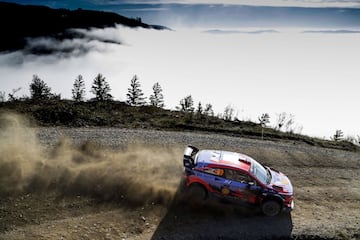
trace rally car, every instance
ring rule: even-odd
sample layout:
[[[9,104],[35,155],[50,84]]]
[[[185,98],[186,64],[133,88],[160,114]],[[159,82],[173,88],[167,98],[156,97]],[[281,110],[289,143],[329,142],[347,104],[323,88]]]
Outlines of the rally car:
[[[197,200],[205,200],[211,197],[224,200],[238,204],[249,204],[252,206],[260,207],[262,213],[268,216],[275,216],[285,210],[291,211],[294,207],[293,190],[291,182],[284,174],[272,168],[263,165],[247,155],[235,152],[219,150],[202,150],[190,145],[185,148],[183,159],[184,169],[184,185],[186,190]]]

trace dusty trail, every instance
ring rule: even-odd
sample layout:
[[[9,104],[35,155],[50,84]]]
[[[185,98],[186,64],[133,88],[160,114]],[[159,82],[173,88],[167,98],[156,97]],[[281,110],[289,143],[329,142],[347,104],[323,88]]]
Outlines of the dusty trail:
[[[291,142],[275,142],[236,138],[222,135],[105,128],[81,128],[77,129],[57,128],[28,128],[26,122],[13,116],[1,118],[0,164],[0,239],[240,239],[273,239],[360,239],[360,153],[318,148]],[[245,153],[287,174],[292,181],[295,189],[296,209],[290,214],[283,214],[274,218],[263,217],[257,212],[231,206],[211,206],[195,209],[176,201],[178,186],[181,176],[181,160],[183,147],[188,143],[207,148],[224,148]]]

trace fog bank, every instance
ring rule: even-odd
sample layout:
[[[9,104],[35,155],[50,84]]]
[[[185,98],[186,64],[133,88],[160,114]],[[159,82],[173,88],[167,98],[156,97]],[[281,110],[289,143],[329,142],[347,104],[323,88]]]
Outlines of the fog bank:
[[[326,29],[321,29],[316,32],[311,29],[219,29],[218,34],[213,34],[206,29],[181,29],[174,31],[161,31],[120,27],[82,32],[92,40],[76,40],[56,44],[58,48],[74,44],[76,50],[83,48],[88,50],[80,54],[71,51],[64,54],[59,53],[39,56],[23,52],[17,52],[0,55],[1,90],[10,93],[12,89],[23,87],[17,96],[29,95],[28,87],[35,73],[48,84],[54,92],[61,94],[62,98],[71,98],[71,91],[74,80],[81,73],[86,83],[86,99],[94,97],[89,91],[93,80],[98,73],[102,73],[112,88],[111,94],[118,100],[124,101],[132,77],[136,74],[139,78],[143,92],[148,97],[152,92],[152,85],[158,81],[163,89],[166,108],[175,109],[181,99],[189,94],[193,96],[196,106],[199,101],[204,105],[211,102],[216,113],[222,113],[227,105],[233,106],[237,119],[256,121],[261,114],[266,112],[270,114],[271,125],[275,123],[277,114],[283,112],[292,113],[295,117],[295,122],[303,126],[303,133],[327,138],[334,134],[336,129],[342,129],[345,134],[358,134],[360,117],[354,108],[359,87],[357,70],[360,59],[360,46],[358,42],[359,34],[355,31],[336,31],[334,35]],[[43,43],[48,43],[52,39],[42,39]]]

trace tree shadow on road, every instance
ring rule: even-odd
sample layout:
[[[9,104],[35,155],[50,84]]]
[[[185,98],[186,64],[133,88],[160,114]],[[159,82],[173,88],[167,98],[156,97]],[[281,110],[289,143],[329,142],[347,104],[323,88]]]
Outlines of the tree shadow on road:
[[[195,239],[224,239],[228,240],[233,239],[251,240],[262,239],[290,239],[293,225],[290,213],[283,213],[274,217],[267,217],[261,214],[259,210],[236,206],[232,204],[219,203],[218,201],[210,200],[204,203],[192,204],[181,200],[181,191],[178,190],[175,199],[170,205],[166,214],[160,222],[151,239],[153,240],[174,239],[184,239],[188,240]]]

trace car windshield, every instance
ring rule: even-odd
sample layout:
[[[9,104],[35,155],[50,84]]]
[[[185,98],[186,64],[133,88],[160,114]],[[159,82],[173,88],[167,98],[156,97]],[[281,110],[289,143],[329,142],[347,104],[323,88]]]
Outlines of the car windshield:
[[[251,166],[250,171],[258,180],[264,184],[269,184],[271,180],[271,175],[270,171],[263,167],[262,165],[255,161],[252,161],[252,162]]]

